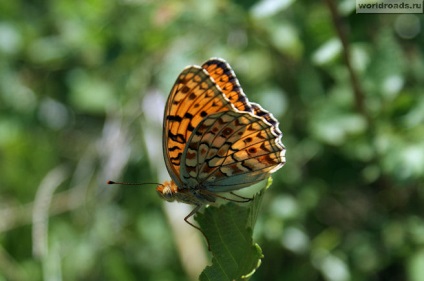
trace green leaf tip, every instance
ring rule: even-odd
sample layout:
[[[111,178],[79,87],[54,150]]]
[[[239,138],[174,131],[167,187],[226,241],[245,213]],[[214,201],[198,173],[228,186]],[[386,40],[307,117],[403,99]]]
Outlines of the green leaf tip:
[[[261,263],[263,256],[262,251],[259,245],[253,242],[252,236],[254,227],[260,208],[264,192],[271,184],[272,180],[270,179],[262,190],[256,194],[251,202],[236,204],[232,202],[218,207],[212,206],[205,208],[204,212],[196,215],[196,220],[209,239],[212,255],[212,265],[206,267],[199,277],[199,281],[249,280]]]

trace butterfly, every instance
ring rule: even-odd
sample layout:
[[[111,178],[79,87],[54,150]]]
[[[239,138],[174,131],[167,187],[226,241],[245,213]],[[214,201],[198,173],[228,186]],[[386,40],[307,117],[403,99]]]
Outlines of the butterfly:
[[[278,121],[268,112],[258,104],[249,101],[242,89],[235,74],[228,63],[224,60],[219,58],[211,58],[201,66],[187,66],[178,77],[166,102],[163,125],[163,152],[166,166],[170,176],[171,180],[157,186],[156,190],[161,197],[169,202],[176,201],[196,206],[184,219],[189,224],[202,232],[209,244],[208,239],[201,229],[187,220],[203,206],[215,202],[217,198],[229,199],[219,194],[223,192],[231,192],[257,183],[267,178],[285,164],[285,148],[281,141],[282,134],[278,127]],[[232,194],[243,199],[251,199]]]

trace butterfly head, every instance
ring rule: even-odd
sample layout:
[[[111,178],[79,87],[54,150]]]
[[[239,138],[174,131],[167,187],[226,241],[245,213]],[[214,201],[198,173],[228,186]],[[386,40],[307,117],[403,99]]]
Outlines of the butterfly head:
[[[176,200],[176,196],[174,195],[178,192],[178,188],[176,184],[172,181],[166,181],[162,184],[158,185],[156,189],[160,197],[165,200],[169,202],[172,202]]]

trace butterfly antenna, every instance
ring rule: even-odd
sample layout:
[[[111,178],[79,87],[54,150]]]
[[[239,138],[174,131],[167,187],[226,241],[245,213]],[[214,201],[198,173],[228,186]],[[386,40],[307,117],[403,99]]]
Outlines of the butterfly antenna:
[[[107,180],[107,184],[110,185],[116,184],[120,185],[124,185],[137,186],[149,184],[162,185],[164,184],[156,183],[138,183],[122,182],[117,182],[109,180],[108,182]]]

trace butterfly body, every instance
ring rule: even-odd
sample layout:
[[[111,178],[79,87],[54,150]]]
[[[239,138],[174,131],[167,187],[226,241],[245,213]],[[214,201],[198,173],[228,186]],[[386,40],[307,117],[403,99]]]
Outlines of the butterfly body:
[[[212,203],[216,201],[216,197],[209,194],[207,190],[199,186],[195,187],[179,187],[172,181],[165,181],[164,184],[158,186],[157,190],[160,197],[169,202],[177,201],[183,203],[199,206],[206,204]]]

